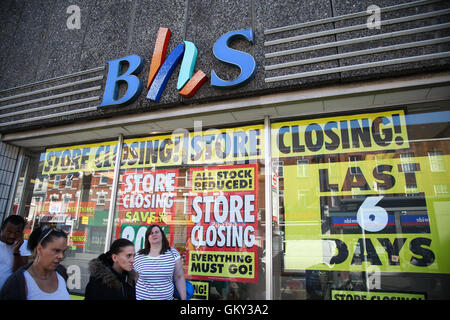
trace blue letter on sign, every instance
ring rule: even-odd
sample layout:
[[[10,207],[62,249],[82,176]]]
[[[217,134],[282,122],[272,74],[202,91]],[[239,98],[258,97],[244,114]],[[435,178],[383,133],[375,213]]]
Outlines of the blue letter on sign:
[[[100,107],[112,105],[116,105],[118,106],[128,104],[136,100],[140,94],[142,89],[142,81],[133,74],[138,74],[141,70],[143,66],[143,61],[138,55],[132,55],[122,58],[108,61],[109,65],[109,68],[104,95]],[[127,82],[127,91],[118,101],[119,82]],[[129,65],[128,70],[122,75],[122,66],[126,61]]]
[[[229,48],[229,44],[235,39],[240,39],[238,38],[246,39],[252,43],[254,42],[254,37],[252,29],[247,29],[245,30],[240,30],[229,32],[218,39],[214,45],[213,52],[216,58],[226,63],[234,65],[240,68],[241,72],[238,78],[230,81],[226,81],[219,78],[213,69],[211,72],[211,85],[216,88],[221,89],[232,89],[246,84],[256,75],[256,63],[254,59],[250,54]]]
[[[184,44],[179,44],[170,54],[168,58],[164,62],[153,81],[147,95],[147,98],[155,102],[159,102],[161,96],[171,75],[184,55],[185,49]]]

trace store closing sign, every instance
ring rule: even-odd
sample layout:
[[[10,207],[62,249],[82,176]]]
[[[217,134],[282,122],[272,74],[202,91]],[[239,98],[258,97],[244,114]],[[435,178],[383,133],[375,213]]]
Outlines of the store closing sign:
[[[301,173],[295,165],[284,166],[285,205],[286,213],[286,269],[291,270],[307,269],[320,270],[364,271],[369,266],[377,266],[381,272],[450,273],[450,256],[448,246],[449,231],[444,226],[448,225],[448,197],[437,194],[435,190],[446,189],[450,187],[448,171],[437,170],[431,166],[434,160],[427,156],[420,156],[420,150],[416,150],[419,156],[410,156],[406,162],[404,158],[394,158],[392,153],[381,153],[365,157],[367,160],[309,164],[307,174]],[[444,169],[450,166],[450,156],[440,155],[438,159]],[[355,151],[365,151],[360,145]],[[402,136],[403,141],[407,141],[407,136]]]
[[[278,123],[272,124],[272,149],[274,152],[273,157],[304,156],[319,154],[346,153],[350,152],[404,149],[409,147],[407,136],[405,119],[403,109],[389,112],[373,113],[347,116]]]
[[[205,73],[200,70],[193,74],[197,57],[197,49],[194,43],[185,41],[174,48],[166,59],[166,52],[171,33],[168,28],[159,28],[150,67],[147,85],[148,92],[147,99],[158,102],[169,79],[181,60],[180,72],[177,85],[180,95],[188,98],[194,95],[207,79]],[[144,62],[142,58],[136,55],[132,55],[122,58],[108,61],[109,68],[104,95],[100,107],[111,106],[121,106],[130,104],[138,98],[142,90],[142,82],[136,75],[141,72]],[[256,62],[250,54],[230,48],[230,43],[236,39],[244,39],[253,44],[254,36],[252,29],[246,29],[229,32],[219,38],[213,46],[213,54],[220,61],[239,68],[241,72],[235,80],[224,80],[218,77],[214,70],[211,71],[211,86],[220,89],[232,89],[246,84],[256,75]],[[128,85],[126,91],[119,99],[118,95],[120,82],[124,82]],[[122,67],[128,63],[128,68],[126,72],[122,72]]]
[[[158,170],[148,170],[129,169],[124,173],[121,188],[118,217],[118,223],[116,233],[116,238],[126,238],[135,243],[136,251],[144,247],[145,233],[148,226],[156,224],[161,226],[168,236],[169,244],[173,244],[174,233],[169,225],[173,218],[175,211],[176,189],[178,178],[178,169]]]
[[[264,153],[263,138],[264,129],[263,125],[248,126],[225,129],[211,129],[200,132],[187,132],[184,134],[176,134],[161,136],[131,139],[125,139],[124,143],[121,166],[123,168],[160,167],[164,166],[206,164],[212,163],[216,164],[229,162],[253,160],[260,159]]]
[[[121,161],[121,169],[164,167],[178,165],[217,164],[229,162],[241,162],[260,159],[264,153],[264,125],[255,125],[225,129],[212,129],[196,132],[187,132],[183,134],[177,134],[128,139],[124,139]],[[117,141],[99,143],[47,149],[45,153],[40,154],[43,167],[42,174],[54,174],[108,170],[114,170],[115,155],[117,151]]]
[[[105,170],[110,170],[114,168],[115,155],[117,151],[117,141],[112,141],[110,142],[104,142],[100,143],[47,149],[46,152],[41,154],[40,161],[43,163],[42,174],[55,174],[92,171]]]
[[[187,228],[190,238],[188,245],[188,275],[193,276],[197,279],[216,279],[228,281],[249,282],[256,282],[258,278],[258,247],[256,241],[258,232],[257,215],[258,210],[257,199],[257,165],[242,165],[200,168],[192,168],[190,173],[191,185],[189,204],[193,224]]]

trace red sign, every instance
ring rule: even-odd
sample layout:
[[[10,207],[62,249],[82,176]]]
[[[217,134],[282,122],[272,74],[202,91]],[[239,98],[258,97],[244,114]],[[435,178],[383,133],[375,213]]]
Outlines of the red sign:
[[[175,206],[176,191],[178,180],[178,169],[154,170],[128,169],[123,175],[120,198],[118,219],[118,226],[116,232],[117,239],[120,237],[120,225],[124,224],[131,225],[168,225],[173,219],[175,212],[176,204]],[[173,232],[169,232],[169,242],[173,244]]]

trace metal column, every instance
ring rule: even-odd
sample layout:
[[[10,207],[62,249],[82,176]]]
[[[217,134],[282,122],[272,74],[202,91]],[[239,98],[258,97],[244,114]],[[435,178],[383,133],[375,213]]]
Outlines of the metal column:
[[[264,137],[265,153],[264,157],[265,161],[265,239],[266,246],[265,251],[266,281],[266,300],[273,300],[273,278],[272,239],[272,194],[271,189],[272,187],[271,183],[272,179],[272,168],[271,145],[271,138],[270,121],[269,116],[265,116],[264,123]]]
[[[121,133],[119,136],[117,149],[116,154],[114,172],[113,184],[111,194],[107,226],[104,252],[108,251],[112,241],[112,235],[114,220],[117,196],[118,182],[119,184],[120,163],[123,145],[123,136]]]

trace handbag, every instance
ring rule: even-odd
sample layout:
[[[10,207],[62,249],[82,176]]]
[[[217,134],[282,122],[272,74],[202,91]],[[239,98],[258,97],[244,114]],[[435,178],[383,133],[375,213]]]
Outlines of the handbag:
[[[193,285],[189,280],[185,279],[186,291],[186,300],[190,300],[193,297],[195,289]],[[175,281],[173,281],[174,291],[174,295],[177,299],[181,299],[180,295],[176,287]],[[169,249],[171,254],[175,262],[175,258],[171,250],[172,249]]]
[[[195,290],[193,285],[189,280],[185,279],[186,287],[186,300],[190,300],[193,297],[194,293]],[[175,284],[175,281],[173,282],[174,286],[174,294],[176,298],[181,299],[181,298]]]

